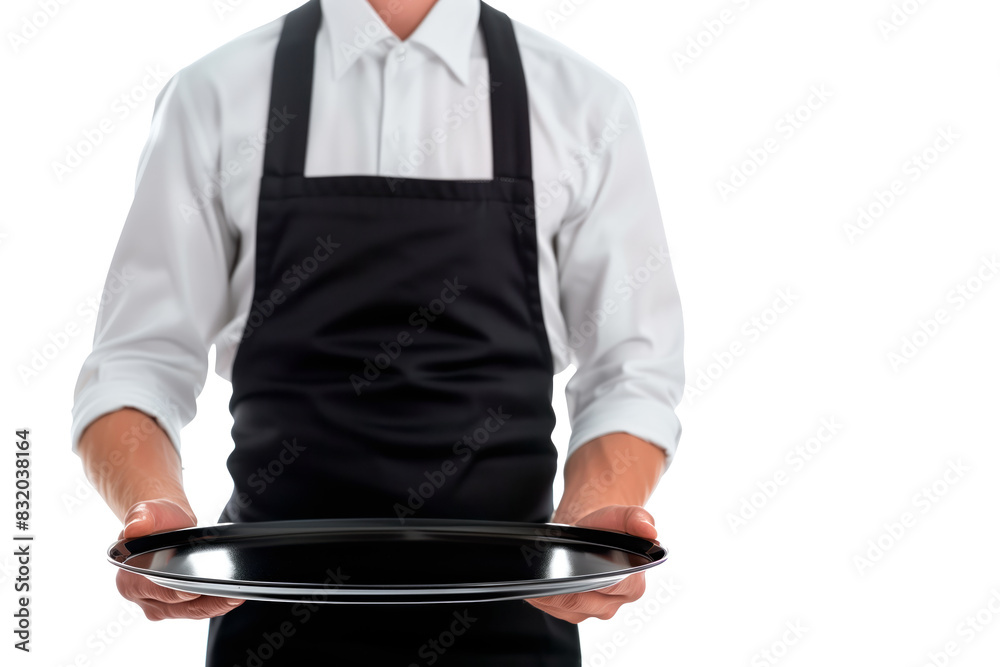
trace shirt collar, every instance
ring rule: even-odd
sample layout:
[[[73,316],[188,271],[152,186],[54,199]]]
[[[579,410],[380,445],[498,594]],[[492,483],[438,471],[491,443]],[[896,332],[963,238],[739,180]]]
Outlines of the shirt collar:
[[[438,0],[416,29],[404,43],[421,45],[443,61],[460,82],[467,84],[472,42],[478,28],[481,0]],[[364,52],[384,40],[399,41],[367,0],[321,0],[323,19],[330,35],[333,76],[336,80],[345,73]]]

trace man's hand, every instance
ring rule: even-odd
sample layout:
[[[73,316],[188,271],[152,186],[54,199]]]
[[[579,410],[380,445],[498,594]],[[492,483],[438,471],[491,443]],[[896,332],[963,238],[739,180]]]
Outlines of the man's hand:
[[[526,600],[531,604],[554,617],[573,623],[579,623],[591,617],[607,620],[613,617],[622,605],[639,599],[645,591],[644,572],[639,572],[607,588],[579,593],[565,594]],[[622,531],[645,539],[654,540],[657,534],[652,515],[640,506],[624,505],[614,505],[599,509],[585,516],[576,522],[577,526]],[[558,512],[553,521],[560,522]]]
[[[148,619],[155,621],[171,618],[203,619],[222,615],[242,604],[245,600],[207,596],[170,589],[155,584],[144,576],[123,570],[119,570],[116,581],[118,589],[122,596],[140,606]],[[130,539],[154,533],[196,526],[197,520],[191,512],[172,500],[163,498],[135,503],[125,515],[125,525],[118,538]]]
[[[198,524],[182,487],[180,455],[154,417],[132,408],[123,408],[95,419],[82,433],[78,449],[88,478],[124,525],[118,539],[134,538],[153,533],[192,527]],[[127,599],[138,604],[150,620],[173,618],[202,619],[221,615],[241,604],[243,600],[191,594],[159,586],[142,576],[119,569],[116,582],[119,592]]]

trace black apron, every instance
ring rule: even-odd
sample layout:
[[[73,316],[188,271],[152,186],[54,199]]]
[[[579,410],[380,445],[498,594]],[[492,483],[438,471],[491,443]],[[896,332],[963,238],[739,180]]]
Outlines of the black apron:
[[[235,448],[227,462],[235,487],[220,522],[347,517],[451,518],[545,522],[552,516],[552,485],[558,459],[550,436],[556,420],[551,406],[553,366],[539,296],[527,91],[513,27],[508,16],[482,3],[480,24],[489,58],[494,170],[493,180],[400,179],[367,175],[304,177],[316,36],[321,22],[320,1],[311,0],[286,16],[275,58],[269,116],[279,112],[289,119],[266,146],[259,202],[253,306],[233,366],[231,410]],[[208,667],[282,665],[434,665],[567,667],[581,665],[578,628],[518,600],[489,603],[400,605],[294,604],[250,601],[209,623]]]

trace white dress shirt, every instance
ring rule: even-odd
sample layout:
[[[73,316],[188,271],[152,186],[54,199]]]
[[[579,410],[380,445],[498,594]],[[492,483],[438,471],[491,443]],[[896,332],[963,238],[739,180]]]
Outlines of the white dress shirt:
[[[130,405],[155,417],[178,449],[180,429],[193,419],[207,373],[209,348],[216,344],[216,372],[227,380],[252,299],[257,205],[267,124],[282,126],[280,110],[268,112],[272,65],[282,25],[280,18],[227,43],[176,73],[157,97],[150,133],[139,162],[134,199],[108,273],[108,295],[97,319],[93,351],[85,361],[76,386],[71,438],[74,452],[84,427],[101,415]],[[675,411],[683,390],[681,310],[647,156],[632,97],[620,82],[546,35],[514,21],[529,96],[540,288],[544,320],[557,372],[576,365],[566,391],[571,427],[570,451],[600,435],[622,430],[673,452],[681,431]],[[305,176],[361,174],[439,179],[487,179],[493,177],[486,52],[478,28],[479,0],[439,0],[414,33],[403,43],[388,29],[392,14],[380,15],[364,0],[322,0],[324,19],[318,34]]]

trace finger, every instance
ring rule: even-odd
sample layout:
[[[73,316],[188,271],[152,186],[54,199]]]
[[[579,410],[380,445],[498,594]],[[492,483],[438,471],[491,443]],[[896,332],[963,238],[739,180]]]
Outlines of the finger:
[[[171,604],[154,600],[142,599],[135,601],[143,610],[149,620],[157,621],[169,619],[189,619],[196,620],[216,617],[224,614],[241,605],[245,600],[230,598],[222,598],[210,596],[199,596],[196,600]]]
[[[573,611],[568,611],[564,606],[557,604],[551,604],[549,598],[532,598],[525,601],[549,615],[574,624],[579,623],[590,617],[585,614]]]
[[[536,606],[550,614],[571,622],[577,623],[587,618],[598,618],[604,621],[612,618],[620,606],[628,602],[625,598],[618,596],[608,596],[592,592],[554,596],[550,598],[536,599]]]
[[[628,597],[630,602],[638,599],[645,593],[645,572],[640,572],[629,576],[614,585],[593,591],[604,595]]]
[[[538,606],[546,611],[558,609],[564,612],[576,614],[587,614],[603,618],[600,614],[609,612],[614,613],[621,605],[633,602],[641,598],[645,591],[645,573],[637,573],[611,586],[593,591],[573,594],[567,594],[531,599],[538,602]]]
[[[571,594],[567,594],[542,598],[534,598],[542,604],[552,609],[557,607],[569,612],[588,613],[599,611],[609,605],[618,606],[632,602],[638,599],[644,591],[644,585],[630,584],[628,588],[623,589],[622,593],[607,593],[602,590]]]
[[[613,505],[599,509],[584,517],[576,524],[579,526],[622,531],[646,539],[655,539],[657,535],[652,514],[640,506],[628,505]]]
[[[194,600],[201,596],[196,593],[181,591],[160,586],[140,575],[125,571],[120,571],[116,579],[116,584],[121,595],[127,599],[135,601],[143,599],[167,603],[179,603]]]
[[[622,595],[610,595],[595,591],[551,596],[544,598],[536,598],[541,604],[551,608],[558,608],[568,612],[591,614],[598,612],[610,605],[617,606],[633,601],[630,596]]]

